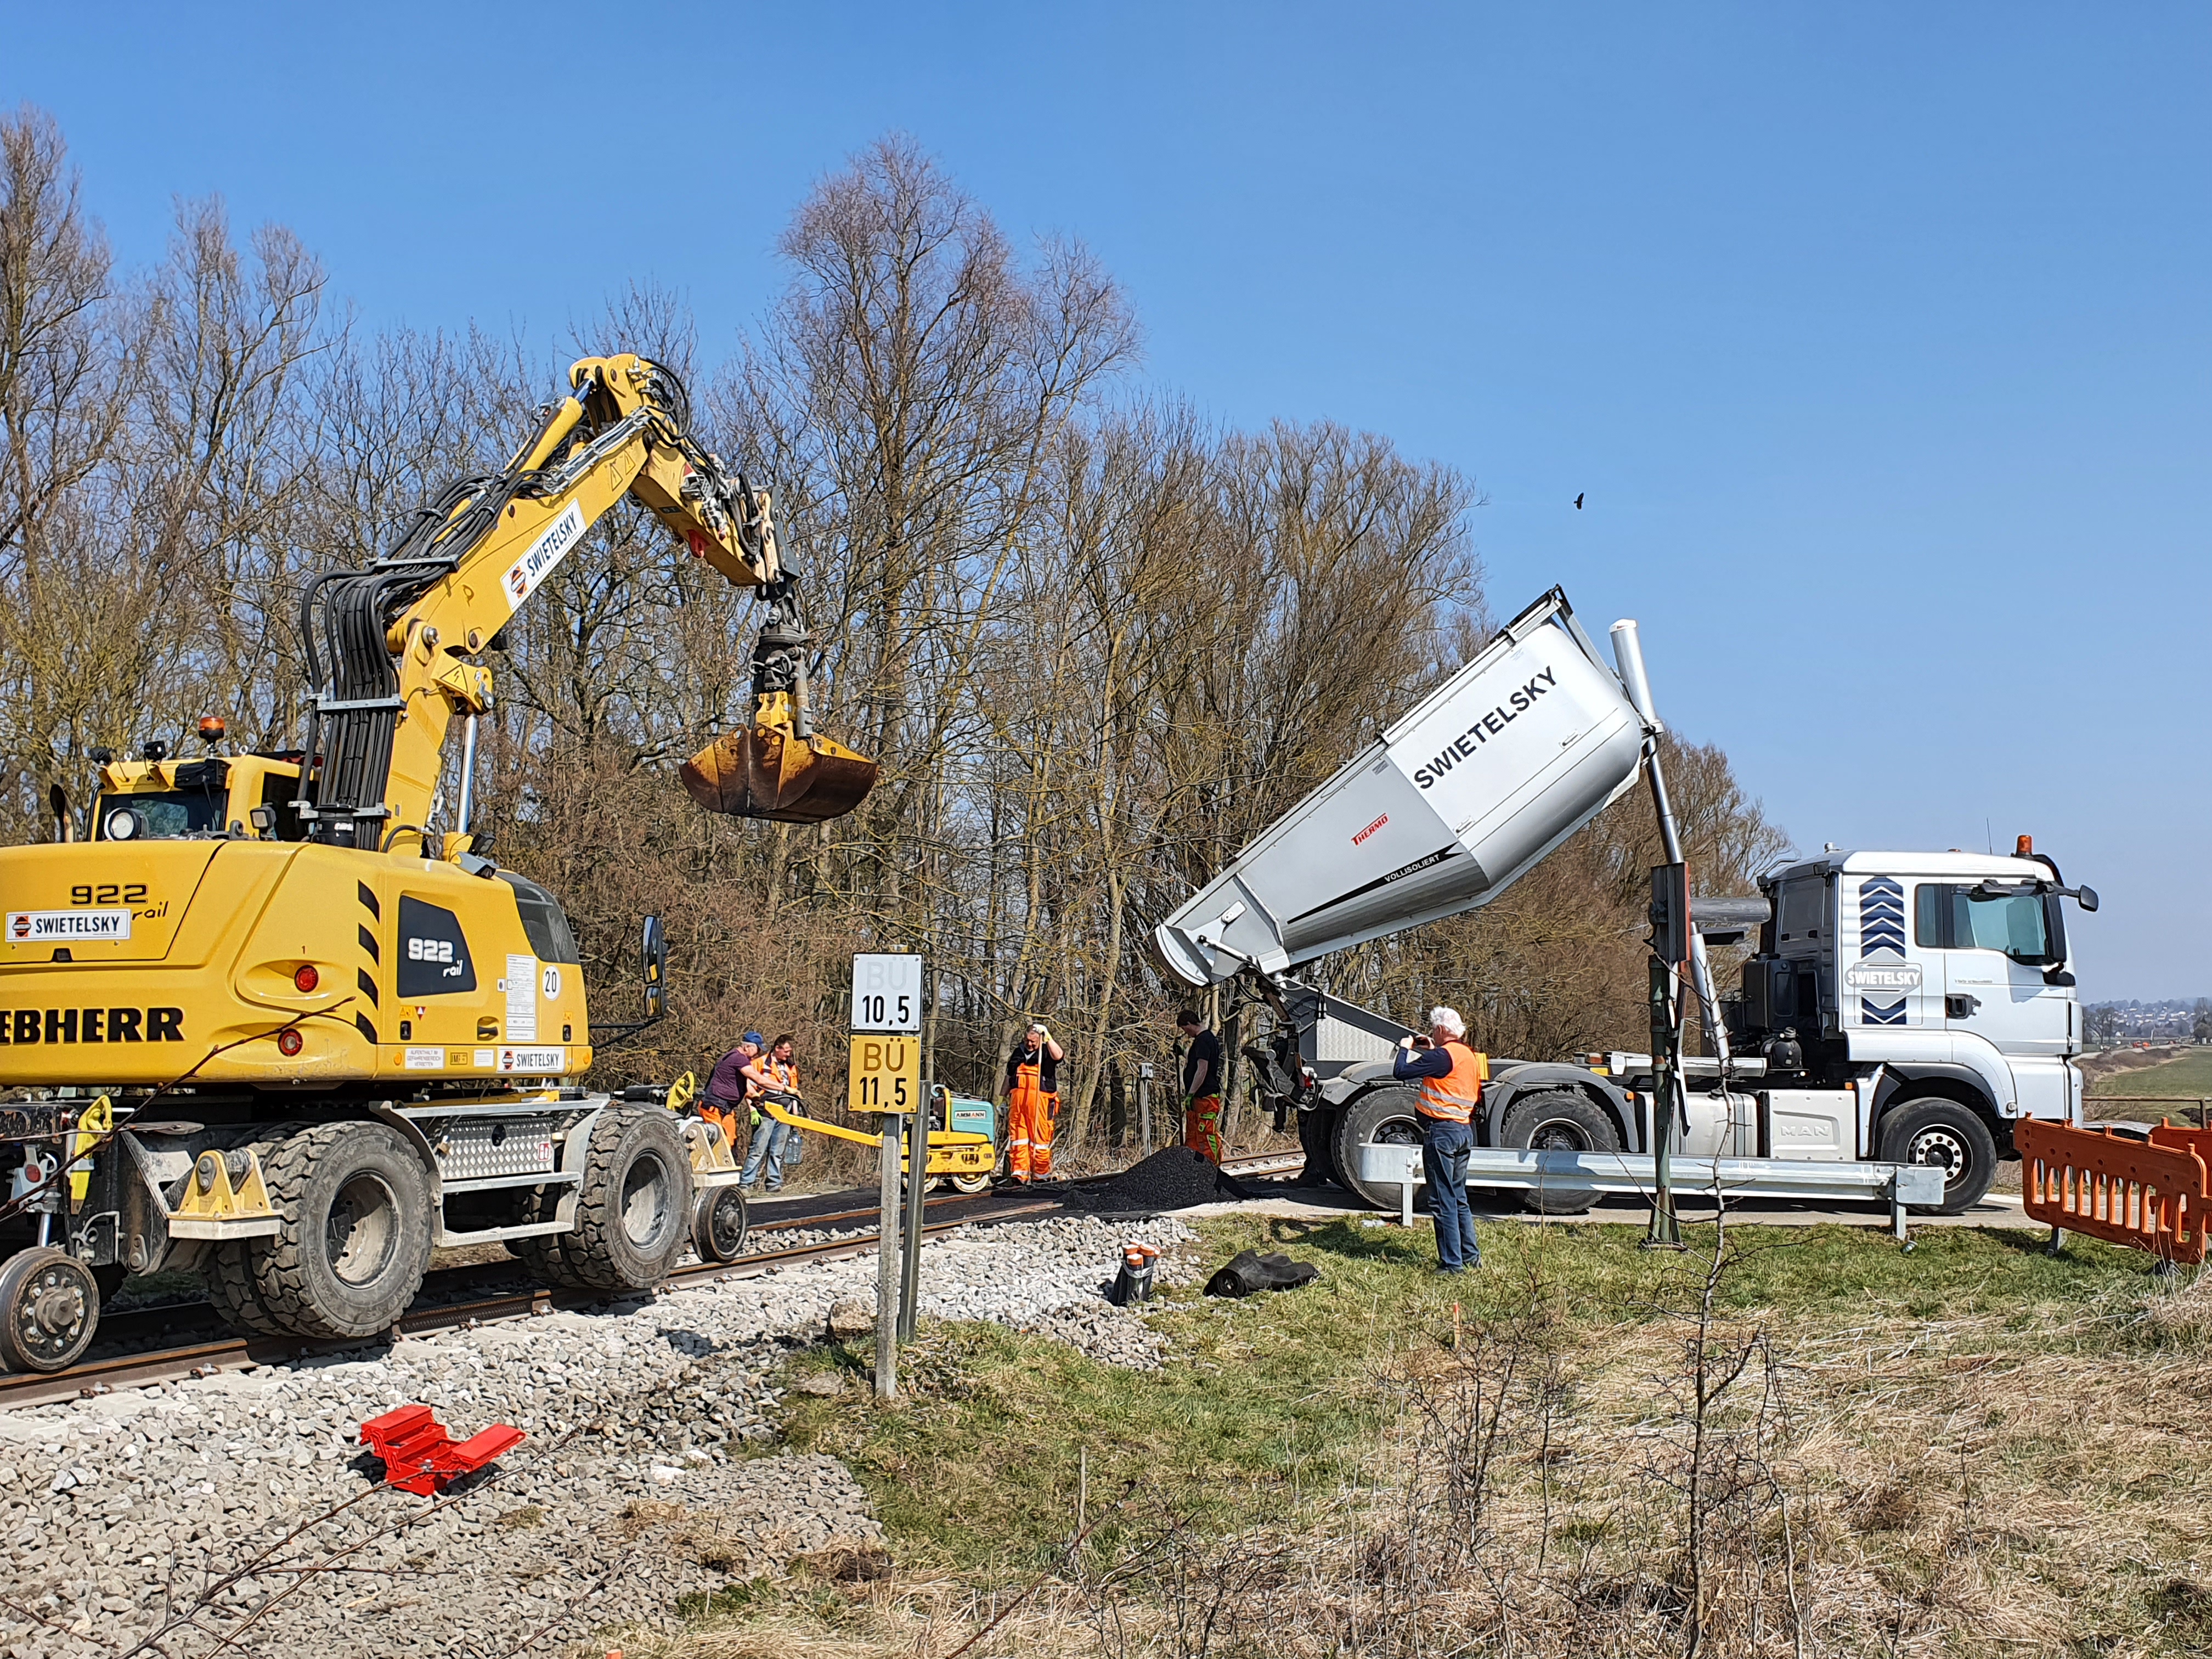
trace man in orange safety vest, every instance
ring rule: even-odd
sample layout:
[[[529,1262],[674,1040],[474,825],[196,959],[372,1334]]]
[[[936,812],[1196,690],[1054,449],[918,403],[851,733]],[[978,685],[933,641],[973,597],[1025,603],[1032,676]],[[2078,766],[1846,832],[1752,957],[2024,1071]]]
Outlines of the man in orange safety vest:
[[[1054,1122],[1059,1109],[1058,1067],[1066,1056],[1042,1022],[1032,1022],[1022,1043],[1011,1054],[1006,1068],[1008,1173],[1018,1182],[1050,1176]]]
[[[1437,1238],[1440,1273],[1457,1273],[1468,1267],[1480,1267],[1481,1258],[1467,1188],[1468,1157],[1473,1143],[1472,1117],[1488,1076],[1487,1057],[1467,1043],[1465,1021],[1456,1010],[1442,1006],[1431,1010],[1431,1036],[1426,1048],[1417,1048],[1418,1038],[1409,1036],[1402,1039],[1393,1065],[1395,1079],[1420,1081],[1416,1109],[1425,1133],[1424,1173]]]

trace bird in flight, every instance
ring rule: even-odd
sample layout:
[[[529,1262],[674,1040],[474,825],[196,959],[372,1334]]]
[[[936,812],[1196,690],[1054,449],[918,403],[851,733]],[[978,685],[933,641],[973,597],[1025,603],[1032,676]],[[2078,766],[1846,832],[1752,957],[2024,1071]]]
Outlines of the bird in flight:
[[[1574,507],[1578,510],[1583,508],[1586,492],[1578,493],[1573,502]]]

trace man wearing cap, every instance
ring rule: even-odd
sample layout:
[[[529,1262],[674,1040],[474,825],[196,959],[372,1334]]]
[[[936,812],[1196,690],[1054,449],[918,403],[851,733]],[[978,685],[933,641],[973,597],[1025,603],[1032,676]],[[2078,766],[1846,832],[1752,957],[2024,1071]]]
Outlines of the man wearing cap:
[[[733,1149],[751,1137],[753,1114],[750,1106],[750,1090],[743,1070],[763,1053],[763,1041],[758,1032],[747,1031],[736,1047],[722,1056],[713,1068],[704,1091],[700,1107],[700,1115],[720,1126]]]
[[[770,1082],[763,1064],[768,1044],[761,1032],[748,1030],[736,1052],[745,1056],[735,1072],[735,1086],[741,1091],[741,1117],[750,1125],[750,1139],[740,1176],[740,1188],[750,1189],[761,1176],[764,1163],[771,1192],[781,1187],[784,1146],[789,1133],[787,1127],[758,1110],[758,1101]]]
[[[1054,1123],[1059,1109],[1057,1067],[1066,1056],[1042,1022],[1034,1021],[1009,1058],[1006,1071],[1008,1172],[1016,1182],[1026,1184],[1032,1177],[1049,1178]]]
[[[1480,1264],[1480,1254],[1467,1190],[1468,1156],[1472,1145],[1471,1117],[1488,1075],[1487,1058],[1467,1043],[1465,1022],[1457,1011],[1443,1006],[1430,1011],[1431,1035],[1426,1048],[1416,1048],[1420,1038],[1404,1037],[1394,1061],[1394,1078],[1420,1081],[1416,1109],[1424,1129],[1424,1172],[1437,1244],[1440,1273],[1455,1273]]]

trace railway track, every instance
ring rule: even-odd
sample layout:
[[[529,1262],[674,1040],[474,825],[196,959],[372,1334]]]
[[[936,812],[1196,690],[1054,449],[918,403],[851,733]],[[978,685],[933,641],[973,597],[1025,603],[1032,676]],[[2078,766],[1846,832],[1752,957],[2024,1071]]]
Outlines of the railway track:
[[[131,1351],[88,1360],[58,1373],[0,1373],[0,1412],[250,1365],[356,1351],[378,1344],[377,1337],[321,1343],[289,1337],[241,1336],[221,1327],[205,1303],[173,1303],[119,1311],[102,1317],[103,1342],[123,1340]],[[477,1284],[507,1283],[516,1278],[517,1264],[490,1263],[441,1269],[426,1281],[425,1294],[392,1330],[398,1336],[416,1335],[605,1303],[608,1293],[538,1286],[454,1300],[440,1299]],[[750,1254],[732,1263],[688,1262],[674,1270],[664,1284],[672,1286],[760,1274],[793,1263],[846,1258],[875,1250],[878,1207],[866,1206],[775,1214],[751,1228],[752,1237],[785,1231],[837,1231],[846,1237]],[[925,1238],[971,1225],[1050,1214],[1061,1207],[1056,1194],[1003,1189],[972,1195],[933,1196],[925,1212]],[[1295,1153],[1228,1160],[1222,1168],[1231,1176],[1256,1176],[1296,1170],[1304,1160]],[[1078,1185],[1113,1179],[1109,1174],[1066,1184]]]

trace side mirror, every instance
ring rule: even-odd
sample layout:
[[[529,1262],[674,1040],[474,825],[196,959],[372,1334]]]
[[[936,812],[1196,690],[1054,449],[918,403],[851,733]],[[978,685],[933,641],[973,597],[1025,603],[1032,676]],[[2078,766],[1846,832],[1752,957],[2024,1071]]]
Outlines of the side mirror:
[[[2099,896],[2094,888],[2084,885],[2077,890],[2077,903],[2085,913],[2094,913],[2099,909],[2100,904]]]
[[[642,922],[641,964],[646,1019],[659,1020],[665,1012],[666,999],[665,993],[667,945],[660,917],[648,915]]]
[[[64,844],[76,840],[75,827],[70,812],[68,794],[63,785],[57,781],[51,785],[49,793],[49,806],[57,825],[57,839]]]

